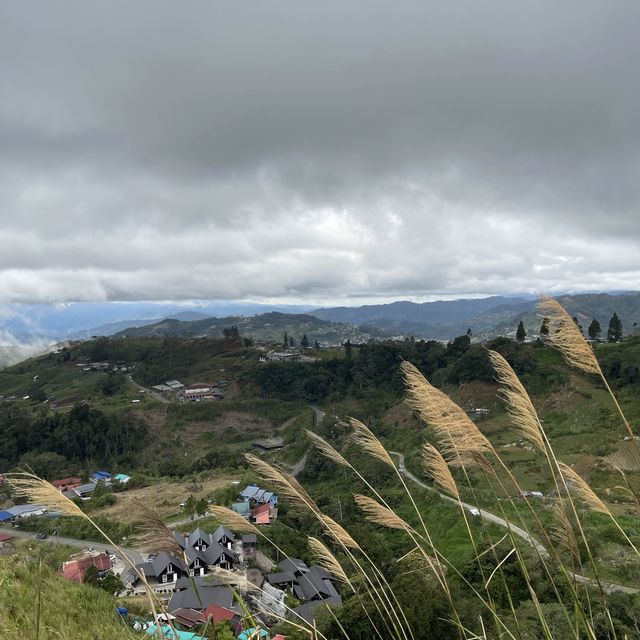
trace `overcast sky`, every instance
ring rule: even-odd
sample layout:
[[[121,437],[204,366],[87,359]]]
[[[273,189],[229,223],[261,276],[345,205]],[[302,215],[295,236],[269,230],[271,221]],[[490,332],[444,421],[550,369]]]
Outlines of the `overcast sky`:
[[[640,3],[633,1],[494,2],[258,1],[253,2],[128,0],[32,2],[0,1],[0,303],[84,300],[237,299],[324,303],[496,293],[640,288]]]

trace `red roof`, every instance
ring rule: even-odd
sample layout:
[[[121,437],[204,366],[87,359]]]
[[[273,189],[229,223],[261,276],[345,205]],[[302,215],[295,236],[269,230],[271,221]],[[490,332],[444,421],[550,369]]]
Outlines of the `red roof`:
[[[6,533],[0,532],[0,542],[4,542],[12,539],[14,537]]]
[[[81,478],[77,477],[68,477],[61,479],[52,481],[52,485],[57,488],[64,487],[71,485],[81,485]]]
[[[108,556],[104,552],[95,556],[91,556],[63,563],[61,574],[68,579],[75,582],[82,582],[84,578],[85,573],[89,566],[94,566],[100,571],[106,571],[111,569],[111,562]]]
[[[180,608],[172,612],[177,622],[189,628],[207,620],[206,616],[202,612],[186,608]]]
[[[205,619],[212,618],[213,623],[218,623],[226,620],[230,620],[237,614],[230,609],[214,604],[210,604],[204,611]]]
[[[255,517],[269,512],[272,506],[268,503],[266,503],[251,509],[251,514]]]

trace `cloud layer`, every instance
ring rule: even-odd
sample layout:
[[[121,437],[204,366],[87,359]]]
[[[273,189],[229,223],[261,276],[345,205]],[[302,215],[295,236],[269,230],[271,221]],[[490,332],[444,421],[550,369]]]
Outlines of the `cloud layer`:
[[[187,299],[196,298],[338,301],[345,299],[547,290],[629,289],[640,287],[640,147],[639,4],[632,2],[605,3],[585,1],[521,3],[433,2],[214,3],[202,0],[183,5],[155,0],[96,3],[65,0],[55,3],[4,3],[0,24],[0,303],[77,300]]]

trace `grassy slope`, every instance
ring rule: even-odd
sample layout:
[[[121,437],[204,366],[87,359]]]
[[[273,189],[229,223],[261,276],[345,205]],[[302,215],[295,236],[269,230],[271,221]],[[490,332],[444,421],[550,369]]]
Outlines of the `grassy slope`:
[[[41,604],[40,629],[39,639],[44,640],[94,640],[98,637],[102,640],[119,640],[136,636],[123,625],[115,611],[115,600],[104,591],[79,584],[72,583],[56,574],[54,568],[58,558],[45,556],[42,561],[25,547],[20,547],[17,556],[0,556],[0,634],[3,640],[22,640],[36,637],[36,610],[39,593]]]

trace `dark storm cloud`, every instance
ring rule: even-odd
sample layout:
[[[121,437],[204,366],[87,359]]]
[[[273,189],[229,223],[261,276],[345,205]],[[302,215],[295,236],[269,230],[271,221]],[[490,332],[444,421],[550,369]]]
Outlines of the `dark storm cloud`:
[[[3,3],[0,20],[0,301],[91,299],[260,298],[333,300],[343,297],[478,293],[531,290],[637,288],[639,283],[640,197],[640,77],[637,72],[640,5],[634,2],[464,2],[184,3],[149,1],[96,3]]]

